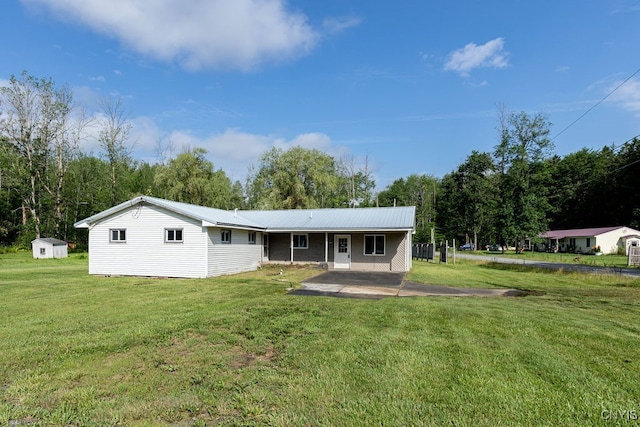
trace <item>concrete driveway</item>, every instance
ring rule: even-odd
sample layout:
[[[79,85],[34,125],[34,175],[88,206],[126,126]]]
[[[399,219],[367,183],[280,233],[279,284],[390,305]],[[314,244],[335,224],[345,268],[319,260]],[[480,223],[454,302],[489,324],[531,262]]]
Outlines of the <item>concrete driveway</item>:
[[[301,288],[291,291],[290,294],[297,295],[346,297],[351,298],[372,298],[376,299],[388,297],[426,296],[525,296],[528,292],[512,289],[493,289],[459,288],[424,284],[405,281],[405,273],[384,272],[343,271],[332,270],[320,274],[304,281]]]

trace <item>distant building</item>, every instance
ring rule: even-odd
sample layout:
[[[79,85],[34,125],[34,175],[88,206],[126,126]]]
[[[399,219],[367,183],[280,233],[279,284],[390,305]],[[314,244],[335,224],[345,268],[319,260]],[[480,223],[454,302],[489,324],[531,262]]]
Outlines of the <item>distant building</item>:
[[[68,246],[67,242],[53,238],[39,238],[32,241],[32,246],[33,256],[35,259],[58,258],[64,258],[68,257]]]
[[[616,254],[619,249],[623,249],[627,255],[630,247],[640,245],[640,231],[624,226],[615,226],[613,227],[589,228],[584,229],[554,230],[549,231],[540,235],[544,242],[536,245],[536,250],[558,251],[560,252]]]

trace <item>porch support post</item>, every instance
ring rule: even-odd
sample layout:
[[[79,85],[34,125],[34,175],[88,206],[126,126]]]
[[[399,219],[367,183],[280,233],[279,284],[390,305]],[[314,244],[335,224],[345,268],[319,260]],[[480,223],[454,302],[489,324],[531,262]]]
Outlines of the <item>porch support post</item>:
[[[290,235],[290,256],[291,262],[292,264],[294,260],[293,239],[293,232],[291,232]]]
[[[324,247],[325,251],[324,256],[324,262],[327,263],[328,261],[328,232],[325,232],[325,242]]]
[[[405,268],[406,272],[411,270],[413,258],[412,253],[412,231],[407,231],[406,237],[405,248]]]

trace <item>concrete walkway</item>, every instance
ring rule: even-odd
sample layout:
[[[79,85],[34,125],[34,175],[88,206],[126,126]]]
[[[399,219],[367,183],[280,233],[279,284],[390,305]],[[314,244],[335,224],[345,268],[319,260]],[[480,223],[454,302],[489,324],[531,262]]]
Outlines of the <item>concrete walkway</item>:
[[[581,272],[591,274],[613,274],[627,277],[640,278],[640,269],[612,267],[608,267],[590,266],[582,264],[555,263],[551,262],[524,259],[520,259],[490,255],[476,255],[456,253],[456,258],[498,263],[524,265],[528,265],[536,267],[557,270]]]
[[[404,273],[344,271],[337,271],[333,270],[310,278],[303,282],[301,288],[289,292],[294,295],[328,296],[355,298],[374,298],[420,296],[525,296],[528,292],[514,289],[493,289],[459,288],[431,285],[404,281]]]

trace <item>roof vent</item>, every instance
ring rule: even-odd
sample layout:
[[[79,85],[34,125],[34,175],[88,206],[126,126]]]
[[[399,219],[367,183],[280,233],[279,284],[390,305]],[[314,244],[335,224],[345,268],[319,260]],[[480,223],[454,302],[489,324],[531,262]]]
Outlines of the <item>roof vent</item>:
[[[314,218],[313,217],[313,213],[314,212],[310,211],[309,216],[310,219]]]
[[[234,217],[238,218],[237,217],[237,214],[238,210],[236,207],[234,210]]]

